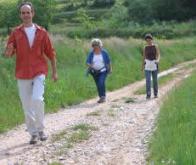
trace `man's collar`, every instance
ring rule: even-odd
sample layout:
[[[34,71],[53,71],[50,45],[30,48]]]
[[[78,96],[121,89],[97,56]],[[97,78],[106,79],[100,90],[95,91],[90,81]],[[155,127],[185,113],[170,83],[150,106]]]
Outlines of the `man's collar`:
[[[19,28],[17,29],[24,30],[24,25],[22,24],[17,27]],[[40,26],[34,23],[35,28],[40,30],[42,28]]]

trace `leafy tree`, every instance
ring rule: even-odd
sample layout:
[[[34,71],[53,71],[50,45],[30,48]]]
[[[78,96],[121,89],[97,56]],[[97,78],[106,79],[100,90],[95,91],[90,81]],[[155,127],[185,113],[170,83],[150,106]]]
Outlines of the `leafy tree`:
[[[116,28],[124,26],[128,21],[128,12],[127,8],[123,5],[124,1],[125,0],[117,0],[115,4],[111,9],[108,14],[108,18],[110,19],[105,20],[105,25],[106,23],[109,27],[113,28]]]
[[[88,15],[85,9],[81,8],[77,10],[75,20],[80,23],[81,23],[81,24],[84,28],[88,28],[88,29],[93,27],[93,18],[89,16]]]
[[[14,26],[19,22],[18,18],[19,18],[17,13],[16,2],[16,1],[11,0],[13,1],[4,1],[0,3],[0,27],[2,27],[6,28],[8,33],[10,32],[10,27]]]
[[[94,0],[93,6],[98,7],[107,7],[105,6],[109,7],[112,6],[115,2],[117,0]]]
[[[82,3],[81,0],[70,0],[69,4],[70,2],[70,7],[73,8],[77,8],[79,5],[80,7]]]
[[[124,5],[127,6],[128,10],[129,17],[129,21],[141,22],[145,22],[146,23],[152,20],[152,11],[151,6],[149,2],[149,0],[148,1],[144,0],[134,0],[128,1],[130,0],[125,0]]]
[[[157,0],[150,0],[154,14],[154,16],[156,19],[165,20],[186,20],[192,18],[194,18],[196,15],[196,1],[194,0],[163,0],[165,1]]]

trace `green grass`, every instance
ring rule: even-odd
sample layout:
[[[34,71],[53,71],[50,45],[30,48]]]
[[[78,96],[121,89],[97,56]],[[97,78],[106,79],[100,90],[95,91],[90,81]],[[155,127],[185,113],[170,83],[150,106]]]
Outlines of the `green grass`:
[[[163,86],[165,84],[174,78],[174,74],[168,74],[168,75],[161,77],[158,79],[159,87]],[[143,87],[134,92],[134,94],[141,95],[146,93],[146,89],[144,85]],[[153,84],[153,82],[150,83]]]
[[[54,143],[60,140],[63,145],[59,148],[58,149],[56,153],[58,155],[62,155],[68,149],[73,147],[74,145],[90,138],[92,131],[96,131],[99,129],[89,124],[83,123],[79,123],[81,124],[78,124],[69,129],[64,130],[58,134],[52,136],[52,142]]]
[[[98,111],[96,111],[88,113],[87,116],[100,116],[101,115],[100,112],[101,114],[100,110]]]
[[[72,40],[65,38],[63,36],[52,36],[57,52],[57,61],[59,80],[56,84],[50,80],[50,73],[47,78],[46,83],[45,94],[46,112],[49,113],[57,112],[62,107],[68,107],[66,106],[77,104],[87,99],[97,96],[95,84],[91,76],[86,77],[85,74],[86,68],[85,64],[86,56],[90,48],[90,41],[77,39]],[[125,40],[113,37],[114,38],[103,39],[104,47],[107,49],[111,56],[113,68],[113,73],[107,77],[107,83],[106,81],[107,90],[111,91],[119,88],[143,78],[143,74],[140,70],[141,66],[141,49],[144,43],[142,40],[132,38]],[[17,83],[14,77],[15,59],[6,59],[0,55],[0,103],[0,133],[10,129],[11,128],[24,122],[24,118],[23,113],[18,95]],[[184,61],[195,59],[196,45],[196,37],[187,38],[172,40],[157,40],[160,46],[161,52],[161,58],[160,69],[161,71]]]
[[[109,109],[107,113],[107,115],[111,117],[115,117],[116,115],[116,111],[115,113],[113,109]]]
[[[164,102],[163,106],[162,106],[158,120],[158,125],[156,130],[151,140],[150,145],[150,155],[148,159],[148,163],[156,165],[163,164],[172,164],[174,163],[178,165],[196,165],[196,156],[195,158],[196,151],[196,92],[195,88],[196,80],[196,75],[195,72],[192,76],[185,80],[181,86],[172,90],[172,92]]]
[[[92,130],[96,130],[95,127],[92,126],[88,124],[82,123],[80,124],[79,124],[73,127],[74,132],[75,131],[80,130],[85,131]]]
[[[135,103],[136,99],[135,101],[135,98],[127,97],[129,98],[123,98],[126,100],[123,102],[128,103]]]

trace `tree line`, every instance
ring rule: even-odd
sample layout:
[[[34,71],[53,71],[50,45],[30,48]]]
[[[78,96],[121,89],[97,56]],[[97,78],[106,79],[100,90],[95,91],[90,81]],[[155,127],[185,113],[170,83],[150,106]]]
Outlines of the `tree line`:
[[[145,22],[153,20],[167,21],[174,20],[181,21],[185,21],[190,19],[194,19],[196,16],[196,1],[194,0],[147,0],[149,1],[143,0],[124,0],[123,6],[127,6],[128,10],[129,20],[131,20]]]

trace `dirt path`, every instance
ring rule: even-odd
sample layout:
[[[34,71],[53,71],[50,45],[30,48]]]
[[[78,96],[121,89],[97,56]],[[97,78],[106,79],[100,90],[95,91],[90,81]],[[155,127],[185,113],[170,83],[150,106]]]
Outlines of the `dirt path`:
[[[47,126],[46,131],[50,138],[45,142],[39,143],[35,145],[28,145],[29,137],[28,132],[24,132],[26,126],[22,125],[4,134],[0,135],[0,165],[10,165],[15,164],[34,165],[32,164],[41,165],[48,164],[54,162],[59,162],[68,165],[74,164],[83,165],[140,165],[145,164],[145,159],[147,152],[147,138],[152,132],[157,114],[158,114],[161,102],[167,93],[191,73],[192,69],[184,68],[190,64],[196,64],[196,60],[176,66],[176,67],[163,72],[158,75],[161,76],[175,72],[177,76],[167,84],[160,88],[159,98],[146,101],[144,95],[137,96],[133,93],[144,85],[144,80],[137,82],[115,91],[108,93],[107,102],[103,104],[97,104],[96,99],[92,99],[78,105],[63,109],[55,114],[47,114],[45,120]],[[56,154],[62,147],[63,139],[59,142],[51,142],[51,136],[80,123],[87,123],[98,128],[96,131],[92,132],[91,137],[85,141],[77,144],[73,147],[60,154]],[[86,115],[92,112],[100,112],[97,116]],[[126,103],[126,99],[133,98],[134,102]]]

